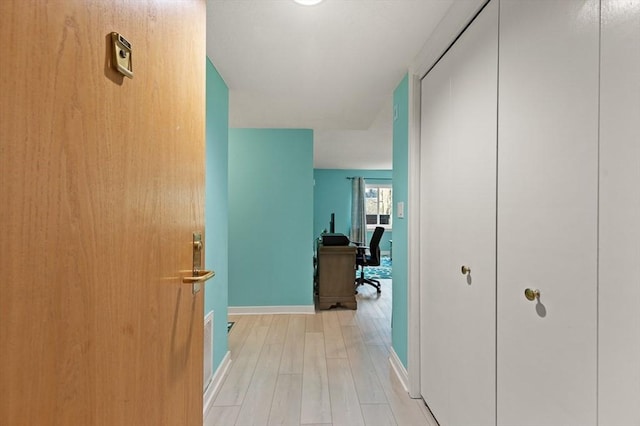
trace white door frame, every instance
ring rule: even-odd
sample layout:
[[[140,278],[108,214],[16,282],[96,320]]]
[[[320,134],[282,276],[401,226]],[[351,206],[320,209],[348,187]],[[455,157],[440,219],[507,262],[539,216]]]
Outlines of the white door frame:
[[[420,227],[420,152],[421,80],[458,37],[489,0],[471,0],[454,2],[416,58],[413,65],[408,71],[409,122],[408,149],[408,205],[413,213],[408,215],[408,329],[407,355],[408,391],[411,398],[421,398],[420,383]]]
[[[421,97],[421,79],[410,71],[408,80],[409,106],[408,182],[408,205],[414,209],[414,214],[408,214],[408,269],[407,273],[408,287],[407,295],[408,299],[407,364],[408,381],[407,385],[409,394],[413,398],[421,398],[420,375],[420,251],[420,162],[420,131]]]

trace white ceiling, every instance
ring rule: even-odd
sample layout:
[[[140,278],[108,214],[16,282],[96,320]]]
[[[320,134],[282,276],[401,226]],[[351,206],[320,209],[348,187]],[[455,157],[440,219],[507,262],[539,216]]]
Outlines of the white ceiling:
[[[454,0],[325,0],[317,6],[301,6],[290,0],[207,0],[207,54],[229,87],[230,95],[230,126],[262,128],[314,128],[314,168],[392,169],[392,99],[393,91],[436,26]]]

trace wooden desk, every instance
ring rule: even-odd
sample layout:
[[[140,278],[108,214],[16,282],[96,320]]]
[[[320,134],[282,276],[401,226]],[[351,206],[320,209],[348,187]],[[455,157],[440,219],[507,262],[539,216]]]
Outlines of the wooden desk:
[[[357,303],[355,297],[355,269],[356,247],[352,246],[327,246],[319,245],[317,255],[318,267],[318,309],[327,309],[339,305],[351,309],[357,309]]]

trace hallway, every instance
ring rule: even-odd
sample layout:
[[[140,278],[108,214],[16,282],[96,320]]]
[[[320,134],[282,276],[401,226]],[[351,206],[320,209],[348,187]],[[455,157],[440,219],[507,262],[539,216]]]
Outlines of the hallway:
[[[332,309],[318,312],[314,315],[274,315],[232,316],[228,320],[235,322],[229,335],[229,345],[233,362],[228,375],[206,417],[205,426],[224,425],[313,425],[436,425],[421,400],[411,399],[397,378],[388,360],[391,341],[391,280],[382,280],[382,294],[378,299],[374,288],[360,285],[357,310]]]

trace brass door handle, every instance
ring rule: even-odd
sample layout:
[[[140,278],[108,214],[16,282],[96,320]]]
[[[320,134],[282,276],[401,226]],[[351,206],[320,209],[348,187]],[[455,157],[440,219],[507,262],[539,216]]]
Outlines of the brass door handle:
[[[191,284],[204,282],[214,277],[216,273],[212,270],[210,271],[206,270],[198,271],[198,274],[195,276],[191,276],[183,277],[183,283],[186,283]]]
[[[461,273],[464,275],[470,274],[471,270],[470,267],[464,265],[462,266],[461,267]]]
[[[538,289],[532,290],[534,289],[526,288],[524,292],[526,298],[530,301],[532,301],[536,299],[539,299],[540,295],[540,291]]]

